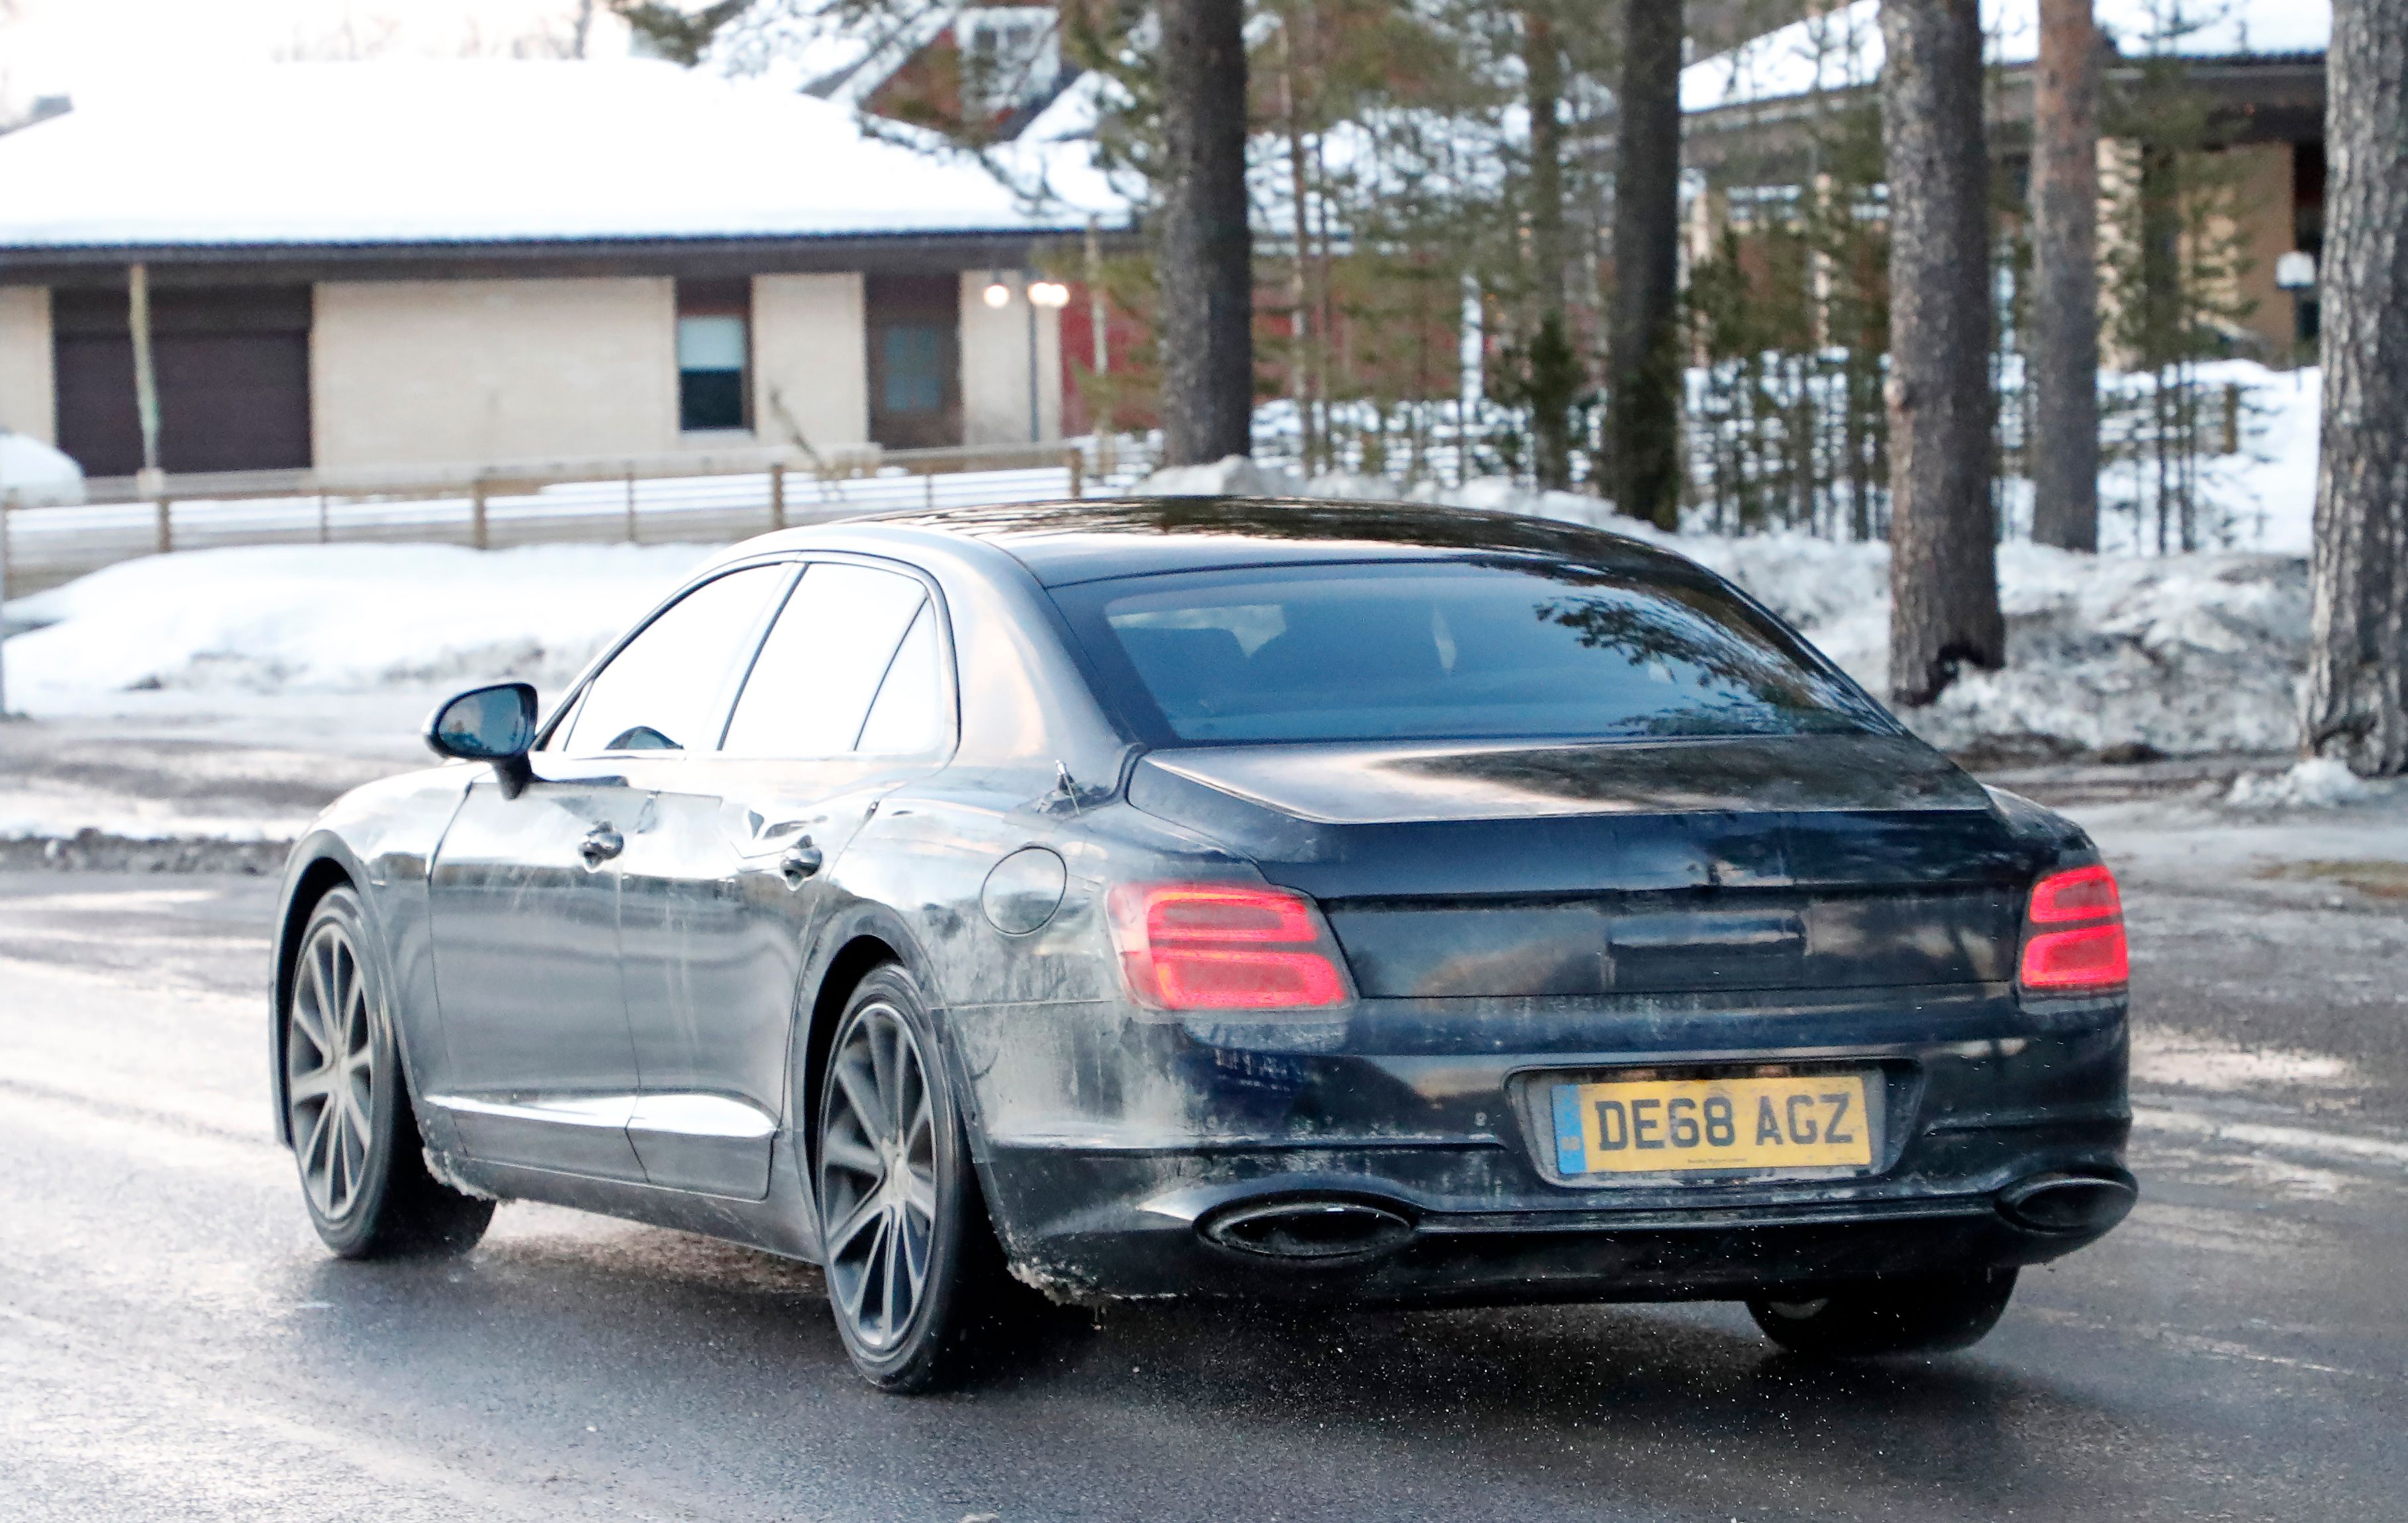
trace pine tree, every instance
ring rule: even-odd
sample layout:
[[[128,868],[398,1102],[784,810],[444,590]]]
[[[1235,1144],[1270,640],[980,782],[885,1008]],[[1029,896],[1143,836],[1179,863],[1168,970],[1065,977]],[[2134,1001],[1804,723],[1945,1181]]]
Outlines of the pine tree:
[[[2031,190],[2034,264],[2030,320],[2029,380],[2034,403],[2028,453],[2034,494],[2032,534],[2036,542],[2091,552],[2098,545],[2100,446],[2098,391],[2100,352],[2097,263],[2098,143],[2100,41],[2089,0],[2042,0],[2040,53],[2034,80]]]
[[[1248,58],[1243,35],[1243,0],[1163,0],[1161,7],[1160,93],[1165,167],[1159,273],[1165,463],[1187,465],[1251,452],[1254,375],[1253,247],[1246,180]]]
[[[2343,760],[2361,774],[2386,776],[2408,770],[2408,0],[2336,0],[2328,65],[2328,201],[2321,288],[2324,410],[2312,572],[2312,651],[2302,738],[2311,753]]]
[[[1683,33],[1682,0],[1625,0],[1621,107],[1613,235],[1615,287],[1610,400],[1615,496],[1620,511],[1669,529],[1677,526],[1682,366],[1678,345],[1679,172],[1681,143],[1680,82]]]
[[[1891,225],[1891,371],[1887,384],[1892,472],[1890,687],[1894,701],[1908,707],[1931,703],[1964,664],[1994,669],[2004,662],[2004,631],[1996,580],[1994,512],[1989,491],[1993,445],[1987,364],[1990,334],[1987,161],[1984,126],[1983,35],[1976,0],[1893,0],[1881,7],[1885,57],[1881,89]]]

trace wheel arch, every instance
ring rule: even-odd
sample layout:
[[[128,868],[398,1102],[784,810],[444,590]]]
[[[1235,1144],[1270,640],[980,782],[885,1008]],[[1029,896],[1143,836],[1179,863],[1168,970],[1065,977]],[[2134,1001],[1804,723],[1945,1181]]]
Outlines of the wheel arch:
[[[271,976],[268,1047],[273,1132],[281,1146],[292,1146],[286,1099],[285,1010],[292,992],[304,932],[322,900],[335,888],[350,889],[359,900],[365,943],[360,951],[374,963],[379,987],[390,998],[394,988],[393,968],[370,879],[341,838],[323,832],[301,843],[288,863],[285,889],[276,927]],[[403,1084],[402,1100],[414,1110],[416,1102],[414,1070],[399,1014],[388,1006],[383,1013],[393,1025],[393,1039]]]
[[[800,1174],[806,1181],[813,1181],[813,1150],[827,1057],[846,1003],[867,973],[889,962],[901,966],[920,985],[942,1028],[942,1006],[926,956],[899,916],[882,906],[863,903],[832,919],[820,944],[825,950],[804,983],[809,997],[798,1001],[795,1064],[801,1080],[794,1094],[791,1135]],[[806,1187],[815,1201],[815,1184]]]
[[[273,1126],[278,1142],[288,1148],[293,1145],[286,1092],[286,1011],[296,972],[302,934],[320,902],[336,887],[357,889],[358,880],[346,861],[322,846],[316,853],[305,857],[296,852],[295,866],[288,868],[288,884],[277,927],[271,976],[268,1048]]]

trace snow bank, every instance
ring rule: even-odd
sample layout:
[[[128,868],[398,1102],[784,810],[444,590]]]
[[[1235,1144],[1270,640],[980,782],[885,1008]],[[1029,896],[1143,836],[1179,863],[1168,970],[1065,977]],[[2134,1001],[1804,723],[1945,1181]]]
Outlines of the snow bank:
[[[2043,759],[2141,745],[2171,755],[2288,749],[2297,744],[2298,686],[2307,655],[2308,606],[2306,562],[2300,556],[2224,552],[2161,557],[2085,556],[2023,543],[2000,548],[2000,591],[2009,632],[2007,668],[1965,674],[1931,706],[1904,716],[1917,731],[1947,749]],[[1620,516],[1597,497],[1529,491],[1495,478],[1443,491],[1425,484],[1413,497],[1595,525],[1664,545],[1729,577],[1791,621],[1876,695],[1887,690],[1888,548],[1785,534],[1730,538],[1694,534],[1670,534]],[[1310,479],[1235,457],[1214,464],[1158,473],[1137,490],[1168,496],[1241,492],[1344,500],[1395,499],[1388,482],[1343,476]]]
[[[2244,775],[2235,779],[2225,802],[2234,808],[2272,809],[2290,807],[2327,808],[2364,802],[2374,796],[2377,790],[2341,762],[2324,757],[2301,761],[2285,772],[2268,775]]]
[[[182,694],[201,708],[221,697],[407,689],[485,677],[523,676],[552,691],[675,584],[708,552],[694,546],[548,546],[488,552],[446,546],[338,545],[210,549],[135,560],[7,605],[10,622],[44,625],[7,642],[9,705],[36,716],[111,712],[129,691]]]
[[[0,494],[15,494],[29,502],[80,504],[85,498],[85,477],[74,459],[37,439],[0,427]]]

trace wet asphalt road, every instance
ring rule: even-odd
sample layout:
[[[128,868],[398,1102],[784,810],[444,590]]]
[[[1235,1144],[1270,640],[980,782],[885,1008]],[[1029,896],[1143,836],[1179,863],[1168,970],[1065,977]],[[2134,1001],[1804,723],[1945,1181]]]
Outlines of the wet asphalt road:
[[[2357,888],[2133,882],[2133,918],[2149,1048],[2135,1161],[2147,1193],[2134,1219],[2102,1245],[2027,1278],[2001,1328],[1974,1351],[1935,1361],[1829,1371],[1775,1357],[1735,1306],[1281,1317],[1233,1309],[1133,1309],[1033,1329],[1017,1360],[965,1393],[910,1402],[874,1395],[850,1375],[811,1270],[700,1239],[534,1206],[507,1206],[478,1253],[449,1264],[350,1265],[328,1259],[305,1226],[288,1158],[268,1140],[262,1032],[266,885],[254,879],[0,873],[0,1518],[584,1517],[1039,1520],[1640,1518],[2390,1518],[2408,1502],[2408,1137],[2401,963],[2408,904]]]

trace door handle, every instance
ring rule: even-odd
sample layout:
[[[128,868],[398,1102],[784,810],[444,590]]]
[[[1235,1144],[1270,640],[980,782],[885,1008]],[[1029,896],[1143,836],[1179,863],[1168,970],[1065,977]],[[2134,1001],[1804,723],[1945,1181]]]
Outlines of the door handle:
[[[782,856],[779,873],[790,890],[799,890],[807,880],[817,874],[824,864],[824,855],[807,835]]]
[[[595,869],[621,854],[624,846],[624,836],[615,830],[606,825],[596,827],[584,837],[577,849],[588,869]]]

